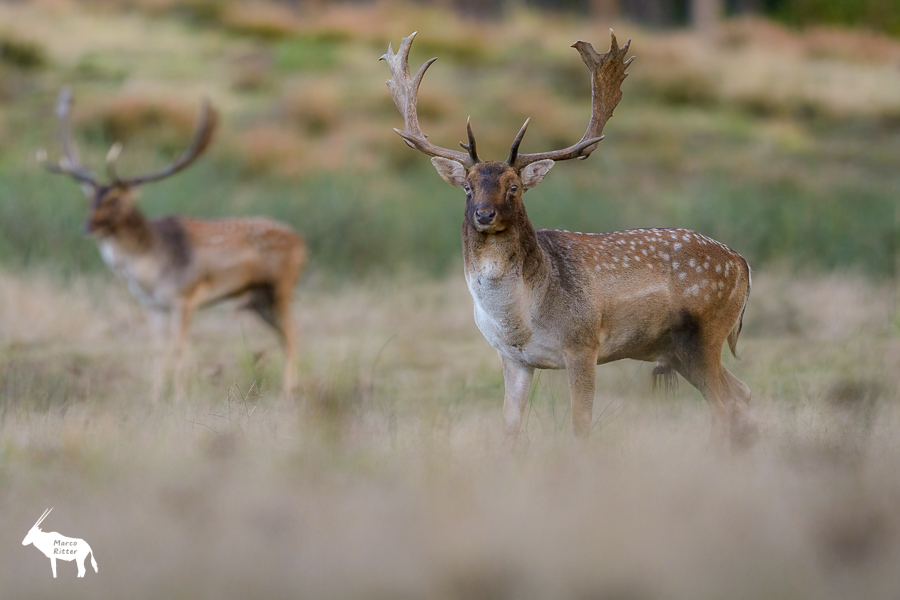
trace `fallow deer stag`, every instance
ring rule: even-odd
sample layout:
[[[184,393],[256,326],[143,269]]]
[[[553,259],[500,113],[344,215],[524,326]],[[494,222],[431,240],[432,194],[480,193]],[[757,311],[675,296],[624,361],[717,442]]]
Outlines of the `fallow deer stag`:
[[[65,88],[60,94],[56,113],[60,121],[63,158],[59,163],[48,163],[45,150],[38,151],[38,159],[50,172],[68,175],[78,181],[91,201],[85,229],[97,242],[102,258],[111,269],[126,280],[130,291],[146,308],[153,321],[164,323],[168,312],[175,336],[175,357],[182,355],[190,319],[194,310],[230,298],[246,298],[244,307],[254,311],[277,332],[285,355],[282,384],[284,394],[292,388],[295,345],[291,303],[294,288],[307,257],[304,241],[288,225],[261,217],[202,220],[176,216],[147,219],[135,203],[139,186],[171,176],[190,166],[209,147],[217,122],[217,112],[205,101],[190,145],[176,160],[156,173],[130,177],[119,177],[115,166],[122,147],[117,143],[111,148],[105,160],[109,182],[102,182],[81,165],[72,136],[69,118],[72,94]]]
[[[483,161],[478,157],[470,120],[467,124],[468,144],[460,144],[466,152],[439,147],[428,141],[417,120],[417,92],[424,74],[435,59],[429,60],[411,77],[407,58],[416,33],[402,40],[396,55],[390,46],[385,56],[393,77],[386,82],[405,123],[404,131],[394,129],[410,146],[428,155],[442,179],[467,193],[462,235],[465,277],[474,302],[475,323],[501,357],[505,385],[504,412],[505,434],[513,442],[518,436],[535,369],[567,369],[574,433],[585,438],[591,430],[596,365],[627,358],[657,363],[653,375],[670,378],[679,373],[702,393],[711,408],[714,439],[730,433],[733,443],[751,439],[754,429],[747,417],[750,389],[721,365],[721,349],[726,338],[734,354],[751,285],[747,261],[726,246],[697,233],[681,229],[645,229],[595,234],[533,228],[522,200],[523,193],[539,184],[556,161],[587,158],[602,139],[601,131],[620,100],[626,68],[634,58],[624,60],[630,41],[620,48],[611,31],[611,49],[599,56],[588,42],[574,44],[591,73],[593,112],[583,139],[568,148],[533,154],[518,153],[529,120],[516,135],[506,162]]]

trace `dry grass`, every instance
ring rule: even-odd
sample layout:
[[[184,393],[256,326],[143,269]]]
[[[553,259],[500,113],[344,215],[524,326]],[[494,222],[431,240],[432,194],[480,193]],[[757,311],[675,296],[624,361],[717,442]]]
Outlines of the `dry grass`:
[[[719,104],[738,107],[755,114],[766,116],[824,116],[832,118],[893,118],[900,113],[900,80],[895,71],[900,56],[900,43],[887,37],[870,34],[819,29],[798,33],[765,21],[747,20],[725,24],[715,36],[707,39],[685,34],[652,36],[641,44],[642,69],[634,68],[635,85],[669,102],[688,104]]]
[[[146,330],[135,304],[104,278],[63,284],[49,276],[2,274],[0,324],[0,480],[4,490],[0,570],[6,597],[111,598],[293,596],[332,598],[800,598],[893,597],[898,591],[894,568],[900,556],[898,406],[900,340],[891,325],[891,291],[846,275],[815,279],[758,274],[741,348],[744,359],[729,366],[752,387],[763,441],[741,456],[707,448],[707,409],[688,385],[669,398],[650,395],[649,367],[623,361],[600,368],[594,437],[582,447],[570,440],[564,375],[545,371],[538,379],[522,445],[511,455],[500,438],[502,384],[498,360],[471,322],[471,301],[460,276],[438,284],[402,280],[324,290],[311,281],[301,288],[295,311],[302,328],[301,383],[291,404],[274,397],[269,379],[277,370],[276,343],[252,318],[218,308],[203,314],[196,324],[187,399],[150,404]],[[74,565],[59,563],[60,579],[52,580],[45,556],[15,543],[47,506],[56,507],[44,528],[88,539],[101,570],[76,584]]]
[[[301,20],[296,12],[285,6],[277,4],[262,2],[252,2],[248,3],[231,3],[224,9],[221,19],[223,26],[239,34],[243,34],[270,40],[275,40],[289,37],[299,31]]]

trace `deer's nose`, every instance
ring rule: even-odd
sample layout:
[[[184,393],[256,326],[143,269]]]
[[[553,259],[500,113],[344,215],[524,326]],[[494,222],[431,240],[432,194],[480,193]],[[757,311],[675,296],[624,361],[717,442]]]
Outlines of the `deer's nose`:
[[[496,215],[496,211],[491,208],[480,208],[475,210],[475,216],[478,223],[483,225],[487,225],[491,224],[494,219]]]

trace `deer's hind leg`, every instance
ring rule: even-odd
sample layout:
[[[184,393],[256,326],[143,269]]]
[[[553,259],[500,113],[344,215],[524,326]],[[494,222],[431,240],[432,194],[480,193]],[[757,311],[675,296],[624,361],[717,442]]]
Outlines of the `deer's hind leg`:
[[[758,438],[758,429],[750,414],[750,407],[751,393],[748,386],[722,366],[726,384],[732,400],[729,426],[732,446],[748,447],[754,444]]]
[[[293,286],[272,284],[254,288],[245,307],[252,310],[258,314],[260,318],[276,331],[284,353],[284,364],[282,380],[282,393],[288,395],[293,387],[293,380],[295,345],[294,323],[291,311],[291,303],[293,292]]]
[[[713,336],[705,337],[700,329],[688,327],[679,331],[673,336],[675,343],[675,358],[671,365],[692,385],[700,391],[709,406],[711,414],[711,442],[715,445],[723,445],[729,441],[733,447],[742,447],[750,445],[755,439],[756,429],[749,416],[750,391],[748,386],[724,368],[721,362],[721,353],[724,340]]]
[[[707,356],[677,361],[675,368],[689,383],[699,390],[706,400],[711,412],[711,442],[715,445],[723,445],[729,441],[734,448],[750,446],[756,439],[756,428],[749,416],[750,391],[748,386],[728,371],[721,363],[719,356]]]

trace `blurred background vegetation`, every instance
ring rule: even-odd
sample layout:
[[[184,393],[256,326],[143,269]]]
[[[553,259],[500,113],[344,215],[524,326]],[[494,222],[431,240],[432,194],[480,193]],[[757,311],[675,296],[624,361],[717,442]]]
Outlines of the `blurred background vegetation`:
[[[224,118],[209,155],[182,175],[145,188],[140,204],[151,217],[174,212],[199,217],[262,214],[293,224],[310,242],[314,272],[339,280],[411,272],[441,276],[458,263],[462,196],[440,180],[425,157],[407,148],[391,129],[403,124],[384,85],[389,70],[376,59],[411,31],[420,31],[411,55],[412,68],[437,55],[420,91],[420,120],[435,142],[448,148],[464,137],[465,117],[471,114],[481,156],[502,160],[521,121],[533,117],[523,152],[566,146],[581,137],[590,111],[587,71],[569,44],[582,38],[605,50],[611,25],[637,57],[602,146],[588,161],[562,164],[526,200],[535,226],[596,232],[641,227],[689,227],[712,236],[740,251],[757,268],[772,265],[805,271],[853,269],[881,279],[897,274],[900,245],[900,5],[894,0],[520,0],[405,2],[247,2],[206,0],[36,0],[0,3],[0,265],[13,271],[39,265],[65,274],[103,269],[94,245],[81,232],[87,204],[74,182],[42,171],[33,157],[39,147],[59,157],[54,105],[60,87],[73,87],[75,131],[84,163],[101,172],[105,150],[116,141],[123,141],[122,173],[149,171],[170,160],[188,141],[202,96],[210,97]]]

